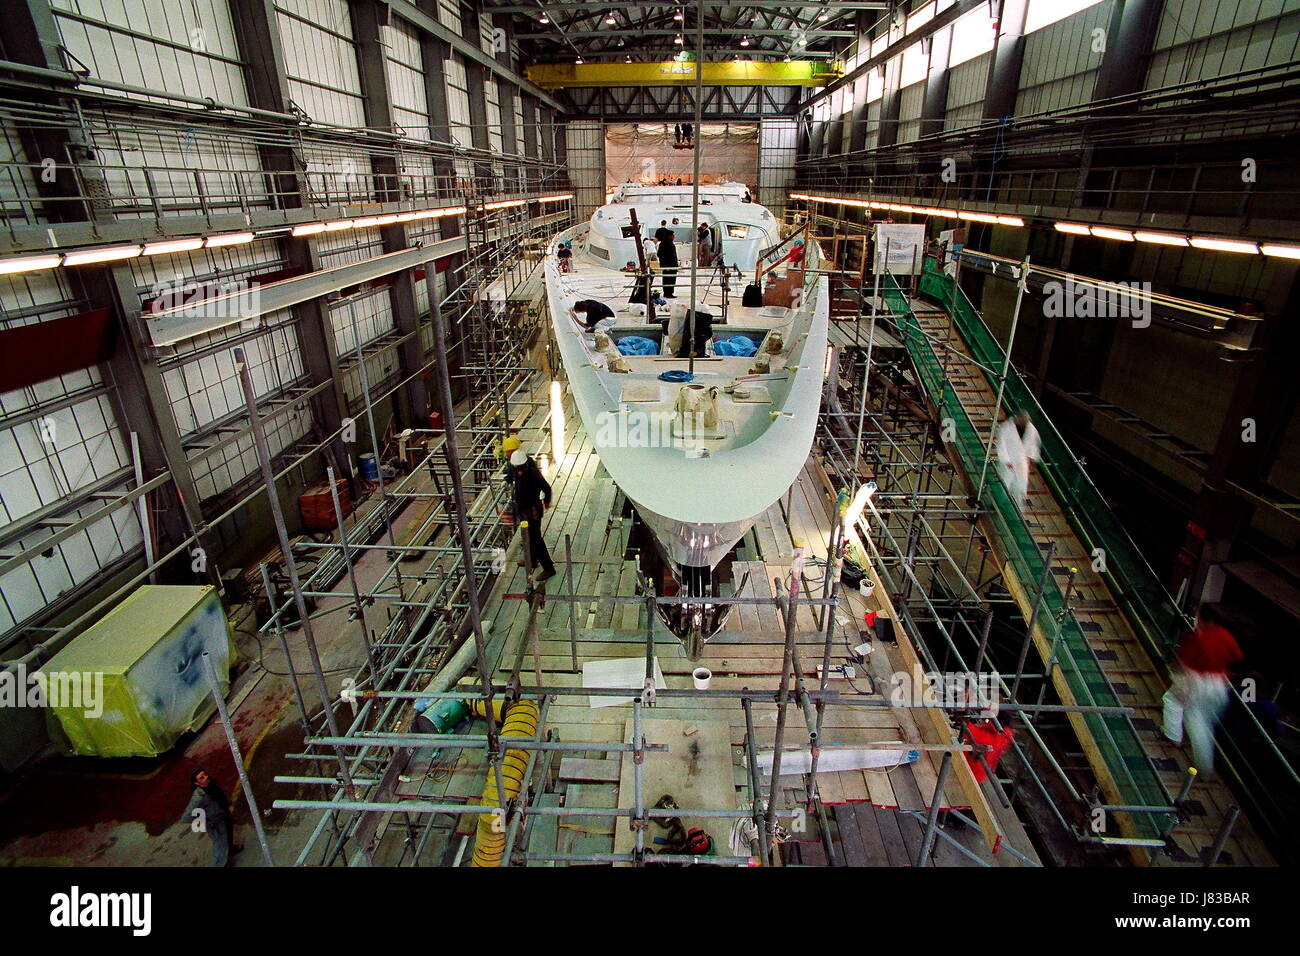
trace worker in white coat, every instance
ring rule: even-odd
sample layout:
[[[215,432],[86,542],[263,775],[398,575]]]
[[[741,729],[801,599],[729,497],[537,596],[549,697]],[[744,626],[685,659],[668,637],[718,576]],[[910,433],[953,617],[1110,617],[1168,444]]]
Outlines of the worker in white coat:
[[[1001,476],[1011,499],[1022,511],[1027,506],[1029,482],[1029,462],[1040,460],[1040,438],[1027,412],[1021,410],[1012,418],[1005,419],[998,427],[996,433],[996,449]]]

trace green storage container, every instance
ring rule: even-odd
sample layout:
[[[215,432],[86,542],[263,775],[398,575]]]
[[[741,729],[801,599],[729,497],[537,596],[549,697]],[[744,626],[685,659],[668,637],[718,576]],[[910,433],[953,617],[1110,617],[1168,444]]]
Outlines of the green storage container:
[[[224,693],[229,689],[229,669],[236,656],[232,631],[215,589],[210,586],[161,586],[145,585],[56,654],[41,670],[50,688],[76,686],[82,691],[79,699],[67,693],[47,702],[48,710],[64,732],[75,754],[103,756],[156,756],[170,749],[183,734],[202,725],[215,710],[201,657],[208,652]]]

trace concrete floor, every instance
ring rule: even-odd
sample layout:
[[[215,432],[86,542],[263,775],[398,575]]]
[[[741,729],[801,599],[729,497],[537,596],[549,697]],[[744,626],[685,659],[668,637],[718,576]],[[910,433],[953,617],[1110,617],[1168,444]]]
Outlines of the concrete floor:
[[[191,774],[198,766],[208,769],[233,797],[237,842],[244,846],[232,866],[264,866],[249,810],[220,721],[215,716],[166,757],[138,760],[55,757],[0,799],[0,866],[211,866],[211,842],[206,835],[194,833],[180,820],[192,793]],[[233,610],[240,658],[228,700],[232,719],[276,865],[292,865],[319,817],[315,813],[269,809],[274,800],[318,795],[294,785],[273,783],[275,775],[312,775],[314,762],[287,759],[285,754],[302,752],[300,716],[280,643],[272,634],[258,645],[248,607]],[[318,610],[345,608],[313,619],[313,630],[332,695],[366,661],[359,623],[350,620],[347,599],[319,599]],[[286,634],[301,684],[308,709],[319,706],[302,631],[296,627]],[[389,566],[383,549],[369,551],[357,561],[357,577],[363,593]],[[381,629],[387,618],[382,600],[367,610],[372,630]],[[408,507],[395,524],[397,534],[418,508]],[[348,590],[346,575],[333,588]]]

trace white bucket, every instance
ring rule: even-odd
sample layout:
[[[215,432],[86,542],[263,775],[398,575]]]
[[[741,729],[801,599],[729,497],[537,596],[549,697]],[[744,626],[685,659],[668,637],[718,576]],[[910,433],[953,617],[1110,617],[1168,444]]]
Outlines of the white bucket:
[[[864,576],[859,585],[859,590],[862,596],[866,598],[871,598],[875,589],[875,583],[869,578]]]
[[[693,670],[692,675],[695,689],[700,690],[705,690],[709,689],[713,672],[707,667],[698,667]]]

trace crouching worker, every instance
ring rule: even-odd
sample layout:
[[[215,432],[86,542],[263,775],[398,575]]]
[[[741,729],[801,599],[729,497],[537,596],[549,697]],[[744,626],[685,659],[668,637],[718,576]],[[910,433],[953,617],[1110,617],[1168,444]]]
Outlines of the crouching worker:
[[[615,313],[609,306],[597,300],[590,299],[576,301],[571,309],[574,318],[588,331],[602,330],[615,325]]]

